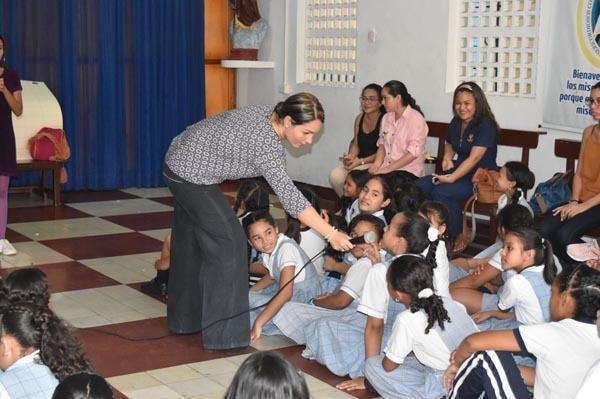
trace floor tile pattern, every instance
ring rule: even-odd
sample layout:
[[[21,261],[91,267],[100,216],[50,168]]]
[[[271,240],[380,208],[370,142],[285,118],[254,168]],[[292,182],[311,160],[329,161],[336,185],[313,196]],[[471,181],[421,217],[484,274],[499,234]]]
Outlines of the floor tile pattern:
[[[264,337],[240,354],[202,351],[200,334],[175,335],[169,332],[166,323],[166,304],[164,298],[153,298],[139,291],[140,284],[154,277],[153,263],[160,251],[163,239],[169,231],[174,201],[167,187],[157,188],[142,188],[97,192],[67,192],[63,194],[64,205],[54,208],[51,201],[23,192],[10,194],[7,237],[20,252],[15,256],[0,256],[0,277],[17,268],[35,266],[46,272],[50,285],[52,309],[70,324],[83,344],[96,370],[107,378],[115,390],[116,398],[221,398],[239,365],[251,353],[257,350],[278,350],[305,374],[313,398],[374,397],[363,392],[349,395],[336,389],[334,385],[344,379],[331,374],[325,367],[301,357],[302,347],[282,336]],[[233,205],[237,182],[225,182],[220,187]],[[284,223],[285,215],[278,200],[273,196],[272,212],[279,223]]]

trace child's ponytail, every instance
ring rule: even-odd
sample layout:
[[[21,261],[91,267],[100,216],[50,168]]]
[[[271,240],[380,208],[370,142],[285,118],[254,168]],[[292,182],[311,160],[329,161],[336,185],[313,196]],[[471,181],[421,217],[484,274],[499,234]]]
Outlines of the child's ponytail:
[[[407,243],[407,253],[416,254],[420,254],[424,252],[430,244],[427,233],[430,226],[426,220],[415,212],[406,211],[401,213],[404,217],[404,222],[399,227],[396,235],[405,239]]]
[[[534,265],[539,265],[544,264],[543,277],[547,284],[551,285],[557,274],[557,267],[554,260],[554,256],[552,246],[550,242],[539,235],[537,231],[531,228],[524,228],[520,227],[509,231],[510,234],[519,238],[523,246],[523,250],[535,250],[534,261]]]
[[[82,349],[79,343],[70,332],[66,324],[61,320],[50,310],[46,307],[39,307],[34,310],[33,321],[37,329],[40,333],[40,342],[39,349],[42,362],[47,365],[59,381],[74,373],[86,371],[92,371],[92,367],[85,357]]]
[[[53,312],[46,307],[23,303],[4,308],[0,314],[0,335],[9,335],[15,338],[21,347],[39,349],[41,361],[50,369],[57,379],[61,380],[71,374],[82,371],[91,371],[91,365],[84,356],[80,345],[76,339],[72,336],[65,323],[60,320]]]
[[[440,239],[439,231],[433,227],[429,227],[427,232],[430,243],[428,251],[425,258],[427,262],[433,269],[437,267],[436,254]]]
[[[421,256],[415,255],[404,255],[395,259],[390,266],[387,273],[387,279],[393,290],[408,294],[411,298],[410,311],[414,313],[423,309],[427,315],[428,323],[425,331],[426,335],[430,330],[437,323],[441,329],[444,329],[444,321],[450,321],[448,313],[444,307],[441,297],[435,294],[433,288],[433,275],[431,267]]]
[[[512,161],[505,163],[504,167],[509,181],[515,182],[515,189],[511,198],[510,199],[510,203],[517,203],[521,195],[525,195],[525,191],[533,188],[535,181],[535,176],[526,165],[521,162],[515,161]]]
[[[552,245],[550,241],[540,237],[542,242],[544,258],[544,269],[543,273],[544,279],[550,286],[557,275],[557,267],[554,258],[553,250]]]

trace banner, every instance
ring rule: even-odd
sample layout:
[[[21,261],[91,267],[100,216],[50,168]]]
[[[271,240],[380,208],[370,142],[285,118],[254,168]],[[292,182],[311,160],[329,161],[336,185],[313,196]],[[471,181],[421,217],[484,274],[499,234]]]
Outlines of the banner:
[[[552,29],[551,37],[549,41],[549,61],[546,66],[545,102],[543,113],[543,124],[555,125],[570,130],[582,131],[584,127],[593,123],[588,106],[586,102],[590,94],[590,89],[595,83],[600,82],[600,0],[561,0],[555,2],[555,19],[551,25]]]

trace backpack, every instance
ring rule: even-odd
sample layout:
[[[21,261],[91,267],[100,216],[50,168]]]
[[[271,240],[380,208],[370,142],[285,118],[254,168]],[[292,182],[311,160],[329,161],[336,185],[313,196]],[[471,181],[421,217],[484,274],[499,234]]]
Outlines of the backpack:
[[[539,184],[535,189],[534,193],[529,202],[530,205],[535,215],[544,215],[558,207],[568,202],[571,196],[571,191],[569,183],[571,172],[565,173],[555,173],[552,178]]]
[[[28,140],[28,148],[33,159],[40,161],[67,161],[70,157],[70,148],[63,130],[44,127],[35,135]],[[60,173],[60,183],[65,184],[68,179],[66,168],[62,166]]]
[[[35,135],[28,140],[28,148],[33,159],[43,161],[66,161],[70,156],[70,149],[63,130],[44,127]]]

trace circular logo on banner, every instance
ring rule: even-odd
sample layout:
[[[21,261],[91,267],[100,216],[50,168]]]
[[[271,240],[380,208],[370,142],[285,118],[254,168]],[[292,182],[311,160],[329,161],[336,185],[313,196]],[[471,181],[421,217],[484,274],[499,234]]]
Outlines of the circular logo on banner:
[[[579,0],[577,12],[577,35],[580,48],[589,62],[600,69],[600,0]]]

